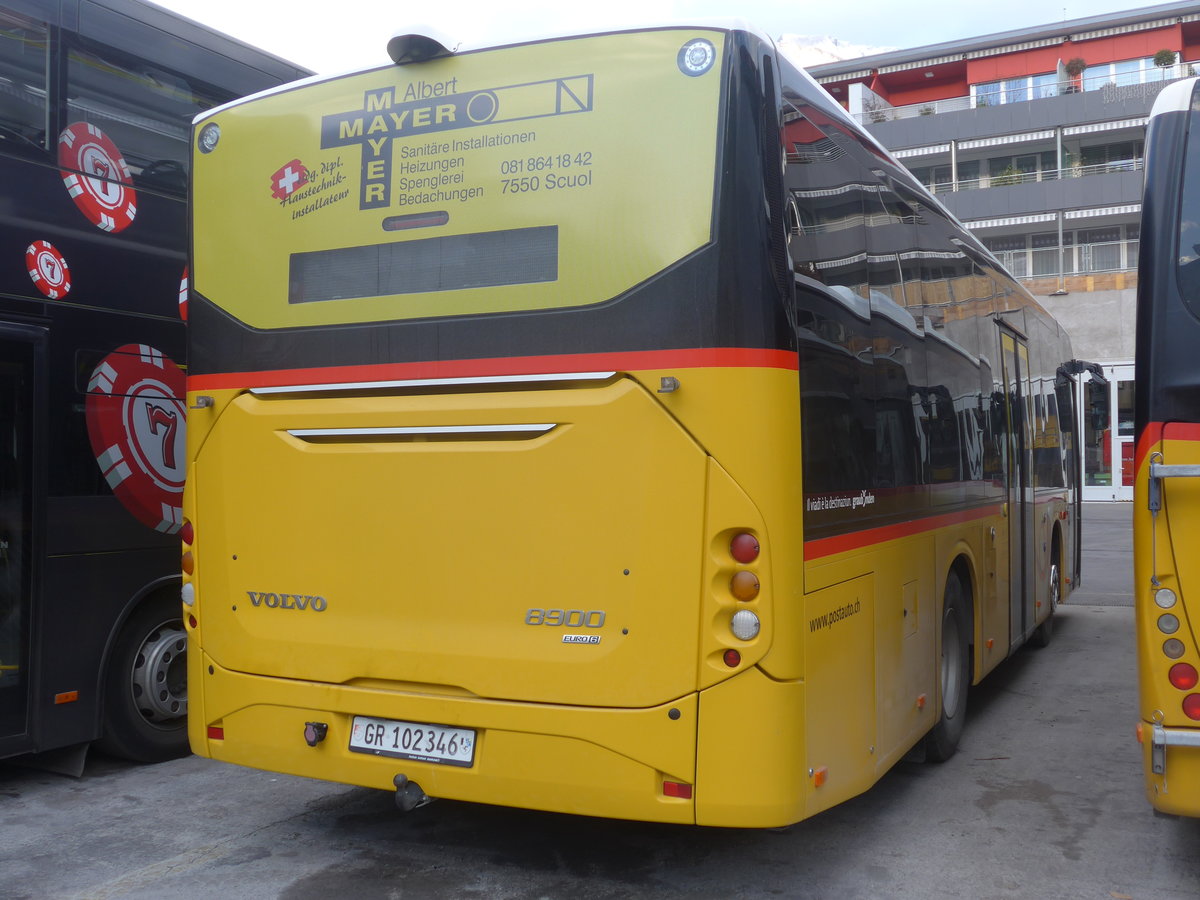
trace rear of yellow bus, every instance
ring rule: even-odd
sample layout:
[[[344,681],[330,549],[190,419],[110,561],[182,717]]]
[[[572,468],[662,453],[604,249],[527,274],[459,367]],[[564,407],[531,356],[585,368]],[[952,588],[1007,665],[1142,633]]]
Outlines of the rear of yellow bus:
[[[534,43],[436,58],[285,89],[217,110],[196,122],[188,489],[184,537],[192,747],[198,754],[250,766],[393,791],[404,809],[434,797],[663,822],[761,826],[789,823],[804,816],[802,668],[797,648],[778,639],[781,594],[799,595],[800,500],[797,358],[787,339],[780,281],[769,257],[771,217],[764,214],[763,159],[780,153],[761,143],[776,106],[768,44],[745,32],[675,28]]]
[[[1200,817],[1200,554],[1200,372],[1195,351],[1200,335],[1200,97],[1194,79],[1169,85],[1155,102],[1147,133],[1147,161],[1138,293],[1136,408],[1136,475],[1133,511],[1140,718],[1136,727],[1142,747],[1146,796],[1157,811]]]

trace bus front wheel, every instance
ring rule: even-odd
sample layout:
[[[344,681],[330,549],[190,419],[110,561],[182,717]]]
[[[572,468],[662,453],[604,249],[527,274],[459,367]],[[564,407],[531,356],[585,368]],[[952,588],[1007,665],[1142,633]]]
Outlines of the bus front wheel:
[[[179,599],[173,593],[152,597],[133,612],[122,628],[115,643],[105,679],[105,707],[103,733],[97,746],[106,753],[135,761],[155,762],[182,756],[189,751],[187,735],[186,636],[180,617]]]
[[[964,729],[967,701],[967,692],[970,681],[970,647],[971,607],[969,590],[958,571],[953,569],[948,576],[943,603],[940,634],[940,718],[925,739],[926,759],[941,763],[954,755]]]

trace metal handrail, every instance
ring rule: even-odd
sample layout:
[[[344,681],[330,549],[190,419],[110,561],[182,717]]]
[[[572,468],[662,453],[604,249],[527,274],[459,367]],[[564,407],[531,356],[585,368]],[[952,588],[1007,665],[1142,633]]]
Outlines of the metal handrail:
[[[1073,166],[1061,169],[1043,170],[1031,172],[999,173],[973,179],[961,179],[957,182],[938,182],[929,186],[930,191],[936,194],[965,190],[970,190],[1058,180],[1096,175],[1143,171],[1144,167],[1144,157],[1132,158],[1085,166]]]
[[[1059,250],[1057,246],[991,251],[1008,271],[1016,278],[1024,280],[1076,275],[1086,275],[1136,270],[1139,240],[1127,239],[1120,241],[1068,244],[1062,248],[1064,271],[1057,271],[1057,262]],[[1031,272],[1035,255],[1054,262],[1055,271]],[[1117,249],[1117,263],[1113,265],[1104,265],[1105,253],[1099,252],[1107,248]],[[1125,262],[1121,263],[1121,247],[1125,250],[1124,256]]]

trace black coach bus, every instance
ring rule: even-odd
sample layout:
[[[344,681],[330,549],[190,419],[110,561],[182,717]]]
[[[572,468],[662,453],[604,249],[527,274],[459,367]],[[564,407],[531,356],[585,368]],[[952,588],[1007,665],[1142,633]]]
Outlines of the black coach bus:
[[[192,118],[206,108],[310,74],[296,66],[138,0],[1,0],[0,5],[0,758],[60,751],[45,760],[77,771],[90,741],[126,758],[149,761],[186,753],[185,639],[179,618],[178,534],[184,467],[184,319],[186,315],[186,207],[189,128]]]

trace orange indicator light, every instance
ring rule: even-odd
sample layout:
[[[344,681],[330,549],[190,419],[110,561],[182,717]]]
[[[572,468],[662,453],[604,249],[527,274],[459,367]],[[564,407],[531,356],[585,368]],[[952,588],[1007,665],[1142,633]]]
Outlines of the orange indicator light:
[[[79,700],[79,695],[78,691],[68,691],[66,692],[59,693],[54,696],[54,703],[58,705],[75,702]]]
[[[826,782],[828,773],[827,767],[822,766],[815,768],[812,775],[814,787],[821,787]]]
[[[760,588],[759,580],[753,572],[743,570],[736,573],[731,580],[731,592],[738,599],[744,601],[752,600],[758,595]]]

